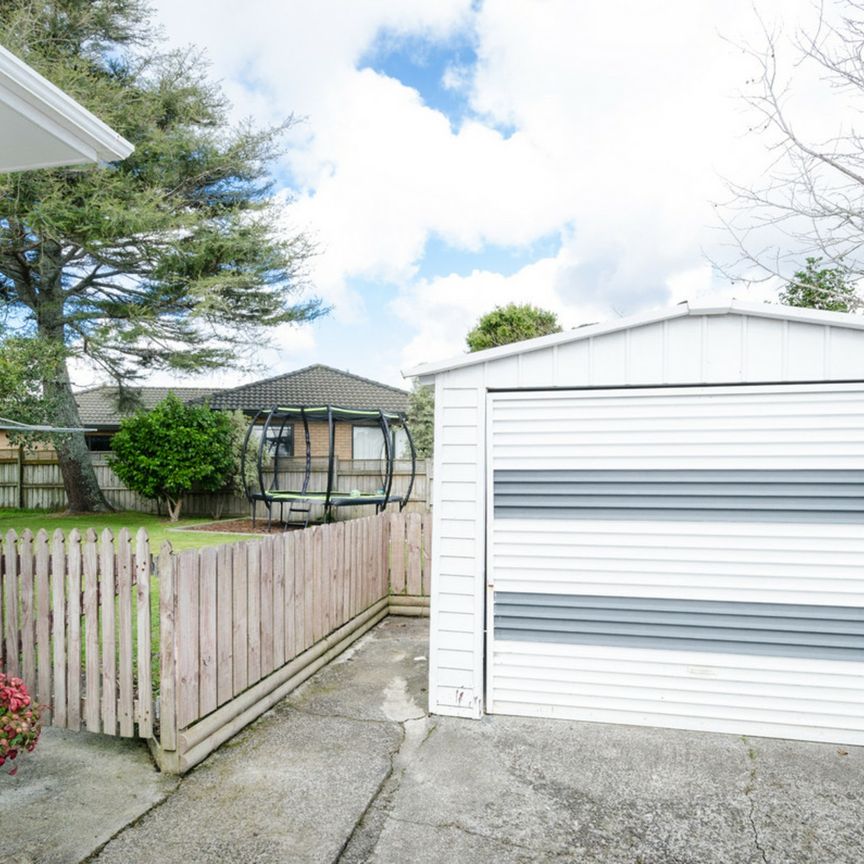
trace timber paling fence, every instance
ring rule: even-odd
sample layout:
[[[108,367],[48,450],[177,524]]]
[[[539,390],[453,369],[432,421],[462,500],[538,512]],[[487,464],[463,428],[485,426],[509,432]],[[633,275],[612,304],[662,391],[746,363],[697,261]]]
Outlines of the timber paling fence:
[[[67,502],[61,473],[53,449],[0,449],[0,508],[12,508],[58,510],[66,508]],[[98,483],[112,506],[121,511],[157,512],[157,503],[127,489],[108,464],[109,453],[91,453]],[[356,460],[336,459],[334,463],[334,488],[373,492],[383,484],[382,465],[379,460]],[[219,493],[192,493],[184,497],[182,516],[249,515],[250,504],[243,495]],[[407,509],[420,512],[429,508],[431,488],[430,477],[432,460],[418,459],[416,475]],[[279,489],[301,489],[305,471],[305,459],[280,459]],[[328,459],[315,456],[312,460],[309,491],[324,491],[327,487]],[[393,495],[402,495],[407,491],[410,478],[410,460],[394,460]],[[357,518],[369,512],[367,507],[345,507],[334,510],[339,519]],[[310,515],[314,520],[323,516],[323,508],[314,504]],[[263,507],[258,507],[258,515],[267,514]]]
[[[144,528],[133,539],[127,531],[94,533],[7,532],[0,557],[1,634],[0,668],[23,679],[39,703],[47,706],[46,722],[58,727],[147,740],[162,770],[185,773],[389,614],[428,615],[431,521],[428,512],[378,515],[240,542],[173,553],[168,543],[153,557]]]

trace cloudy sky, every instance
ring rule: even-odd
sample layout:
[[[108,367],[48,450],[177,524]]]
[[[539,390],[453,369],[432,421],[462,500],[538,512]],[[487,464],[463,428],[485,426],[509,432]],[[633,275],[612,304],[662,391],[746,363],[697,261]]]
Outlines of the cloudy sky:
[[[285,160],[276,168],[282,188],[284,230],[305,230],[320,246],[310,272],[316,291],[334,309],[327,319],[278,334],[279,349],[259,356],[270,375],[318,361],[398,384],[401,369],[463,351],[465,333],[483,312],[510,301],[531,302],[555,310],[567,327],[717,293],[761,301],[767,290],[728,285],[708,264],[726,254],[713,203],[725,198],[723,177],[750,183],[766,168],[765,140],[746,134],[751,121],[740,96],[755,68],[738,43],[759,40],[759,27],[750,0],[609,0],[314,0],[158,0],[156,10],[169,42],[204,46],[237,116],[271,124],[293,113],[306,119],[290,136]],[[760,0],[761,15],[791,33],[812,15],[810,0]]]

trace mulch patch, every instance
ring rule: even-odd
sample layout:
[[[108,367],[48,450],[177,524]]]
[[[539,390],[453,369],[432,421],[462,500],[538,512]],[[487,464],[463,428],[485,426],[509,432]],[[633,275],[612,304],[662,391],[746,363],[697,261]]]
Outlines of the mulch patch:
[[[269,531],[266,518],[256,520],[254,527],[251,518],[241,518],[232,520],[206,523],[185,529],[185,530],[196,531],[230,533],[267,534],[283,533],[288,530],[300,530],[303,526],[299,524],[286,525],[280,522],[274,521]]]

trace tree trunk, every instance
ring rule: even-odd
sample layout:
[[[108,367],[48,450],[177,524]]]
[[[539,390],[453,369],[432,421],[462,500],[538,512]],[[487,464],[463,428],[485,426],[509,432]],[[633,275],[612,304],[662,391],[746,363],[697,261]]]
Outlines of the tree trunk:
[[[55,445],[68,503],[68,510],[74,513],[98,511],[107,511],[112,509],[99,485],[83,432],[58,436]],[[53,402],[57,407],[56,425],[67,427],[81,426],[78,410],[64,362],[61,379],[52,388]]]
[[[182,497],[173,502],[171,498],[166,498],[166,500],[169,517],[169,522],[178,522],[182,505]]]
[[[69,512],[76,513],[113,510],[99,486],[83,432],[56,435],[55,445],[67,499]],[[53,410],[52,424],[61,427],[81,427],[80,418],[65,360],[61,357],[43,384],[45,398]],[[63,310],[62,301],[52,302],[51,292],[45,291],[37,315],[39,335],[49,344],[64,346]]]

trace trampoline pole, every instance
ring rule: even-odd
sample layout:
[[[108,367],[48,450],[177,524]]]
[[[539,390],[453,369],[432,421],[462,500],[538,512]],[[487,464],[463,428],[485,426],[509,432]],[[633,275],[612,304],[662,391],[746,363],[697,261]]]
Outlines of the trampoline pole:
[[[311,441],[307,416],[304,408],[300,408],[303,423],[306,453],[305,466],[305,473],[302,487],[301,494],[306,494],[311,474]]]
[[[392,443],[390,437],[390,430],[383,409],[379,409],[379,416],[381,428],[384,437],[386,468],[384,494],[384,501],[380,505],[376,505],[377,512],[384,512],[389,504],[389,499],[392,485],[393,471],[393,452]]]
[[[263,476],[263,457],[266,440],[270,424],[272,420],[275,409],[274,407],[267,416],[263,429],[261,439],[259,443],[258,454],[258,460],[257,464],[259,484],[262,494],[266,496],[268,491],[265,487]]]
[[[416,475],[416,448],[407,421],[407,416],[403,420],[403,426],[409,446],[409,450],[411,458],[411,474],[407,490],[400,504],[400,512],[405,508],[410,499]]]

